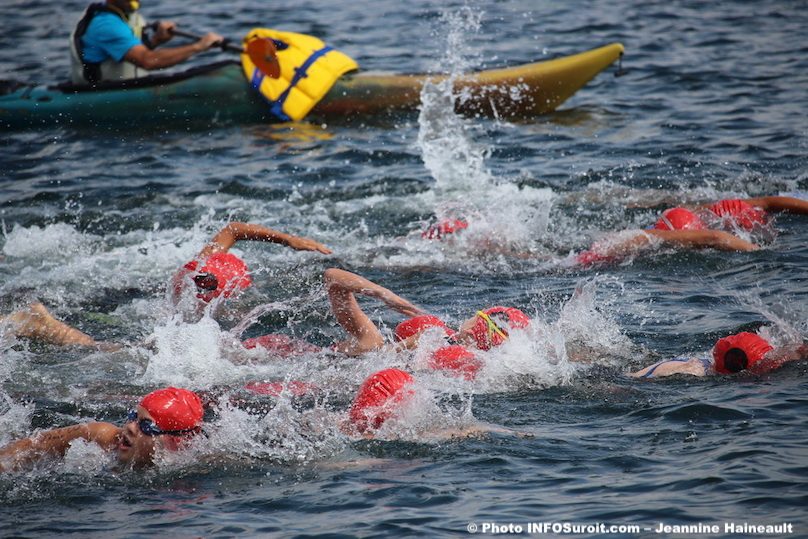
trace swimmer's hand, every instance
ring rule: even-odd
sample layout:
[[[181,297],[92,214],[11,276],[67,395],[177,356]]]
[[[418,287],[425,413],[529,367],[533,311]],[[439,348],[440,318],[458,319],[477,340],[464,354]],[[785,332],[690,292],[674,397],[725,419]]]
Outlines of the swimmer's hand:
[[[426,313],[423,310],[390,290],[349,271],[336,268],[330,268],[324,272],[324,283],[332,299],[332,306],[335,310],[345,310],[343,305],[347,300],[343,297],[344,293],[359,294],[378,299],[393,309],[408,316],[414,316]]]
[[[288,236],[287,245],[296,250],[316,251],[325,254],[331,254],[333,251],[323,244],[311,239],[302,237],[292,236]]]
[[[391,295],[380,297],[380,299],[387,305],[393,309],[409,317],[427,314],[423,310],[410,302],[385,289]]]
[[[450,428],[434,431],[427,436],[434,439],[444,439],[481,438],[491,434],[499,434],[527,439],[531,439],[536,436],[530,433],[518,431],[511,429],[487,423],[476,423],[476,424],[461,428]]]

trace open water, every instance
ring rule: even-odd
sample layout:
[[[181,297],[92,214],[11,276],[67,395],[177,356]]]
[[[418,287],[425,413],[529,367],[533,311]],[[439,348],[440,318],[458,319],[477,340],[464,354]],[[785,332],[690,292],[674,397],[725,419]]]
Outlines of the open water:
[[[0,135],[0,312],[6,313],[35,299],[96,338],[131,343],[116,354],[30,344],[7,337],[0,344],[0,445],[39,429],[94,419],[121,422],[137,396],[169,383],[201,390],[219,403],[209,414],[209,437],[185,453],[167,456],[147,472],[118,471],[94,446],[77,444],[63,461],[0,477],[0,536],[152,537],[434,536],[465,535],[471,523],[483,534],[496,525],[558,522],[640,526],[614,537],[650,536],[658,525],[710,525],[739,524],[793,524],[793,536],[808,536],[808,365],[796,362],[769,375],[637,382],[624,373],[668,356],[707,355],[717,337],[757,327],[779,345],[807,336],[808,218],[779,215],[763,250],[752,253],[658,251],[593,271],[570,268],[570,255],[608,232],[648,227],[668,205],[759,195],[808,193],[808,78],[807,13],[804,2],[590,1],[372,2],[142,2],[145,15],[238,37],[256,25],[316,34],[373,70],[452,72],[545,59],[620,40],[626,46],[625,77],[614,78],[615,67],[601,74],[555,113],[514,123],[454,116],[444,88],[425,87],[420,114],[334,123],[260,124],[189,129],[153,124],[135,130],[47,129]],[[486,367],[474,384],[423,370],[425,352],[343,359],[314,354],[295,361],[244,355],[229,344],[243,328],[242,338],[277,331],[325,344],[340,336],[319,283],[324,268],[351,268],[454,323],[491,304],[516,305],[530,314],[534,328],[486,356]],[[335,249],[329,257],[267,245],[239,244],[236,250],[252,267],[256,287],[199,322],[173,319],[164,295],[170,275],[230,219],[253,222],[318,239]],[[51,82],[68,72],[67,34],[84,7],[82,1],[4,0],[0,5],[0,69],[3,78]],[[407,368],[417,375],[418,404],[374,441],[351,441],[336,428],[364,376],[387,365]],[[245,381],[302,379],[327,389],[316,397],[272,399],[243,391]],[[437,215],[474,216],[468,233],[452,242],[426,242],[418,232]],[[429,433],[478,422],[525,432],[446,440]],[[372,317],[390,329],[402,318],[369,301]],[[567,349],[587,350],[590,363],[568,362]],[[505,254],[479,248],[481,239],[493,237]],[[604,535],[594,528],[577,536]]]

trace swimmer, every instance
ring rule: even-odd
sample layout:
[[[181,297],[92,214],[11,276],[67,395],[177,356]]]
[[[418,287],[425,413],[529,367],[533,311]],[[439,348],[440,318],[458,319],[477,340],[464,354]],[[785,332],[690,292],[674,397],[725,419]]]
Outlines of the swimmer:
[[[152,464],[155,453],[159,451],[177,451],[187,445],[193,437],[202,432],[203,406],[197,394],[189,390],[170,387],[148,393],[135,409],[131,410],[122,428],[108,422],[94,422],[63,427],[41,432],[30,437],[13,442],[0,449],[0,472],[7,472],[26,468],[46,458],[64,457],[72,442],[79,439],[94,443],[109,452],[116,452],[119,464],[134,468],[143,468]]]
[[[341,431],[350,436],[367,439],[374,439],[378,430],[390,419],[399,419],[404,408],[409,405],[415,395],[414,377],[401,369],[389,368],[372,374],[362,383],[351,405],[347,419],[340,424]],[[533,437],[530,434],[488,424],[478,422],[463,428],[448,428],[422,433],[425,437],[436,439],[462,438],[492,433],[498,433],[523,437]]]
[[[652,228],[647,230],[627,231],[613,235],[594,244],[591,248],[580,253],[575,257],[576,263],[585,266],[618,261],[647,248],[662,246],[693,249],[710,248],[727,251],[753,251],[761,248],[756,244],[741,238],[732,233],[740,229],[751,231],[770,222],[769,212],[776,212],[796,214],[808,214],[808,200],[785,196],[767,196],[747,199],[726,199],[691,209],[676,207],[665,210]]]
[[[688,209],[683,207],[670,208],[663,213],[653,227],[645,230],[629,230],[610,234],[604,239],[597,242],[590,248],[575,255],[574,263],[585,267],[607,263],[614,263],[645,250],[663,246],[686,249],[702,249],[709,248],[725,251],[754,251],[760,249],[759,245],[735,235],[738,230],[752,231],[757,227],[767,225],[770,220],[769,212],[808,214],[808,200],[786,196],[766,196],[746,199],[726,199]],[[446,240],[468,228],[469,221],[461,218],[437,220],[422,231],[421,237],[427,240]],[[523,259],[535,259],[535,254],[515,251],[498,242],[490,241],[478,244],[483,251]]]
[[[762,374],[780,367],[787,362],[804,359],[808,359],[808,344],[794,345],[779,348],[775,348],[766,340],[754,333],[744,332],[719,339],[712,350],[712,358],[676,358],[659,362],[628,375],[636,378],[647,379],[664,377],[679,374],[685,374],[695,376],[704,376],[720,374],[732,374],[743,371],[747,371],[757,374]]]
[[[345,270],[330,268],[324,272],[324,280],[332,311],[341,327],[349,334],[349,340],[335,343],[334,350],[353,356],[383,348],[385,342],[382,333],[357,303],[356,295],[363,295],[376,298],[395,310],[410,317],[420,317],[427,315],[421,309],[387,289],[360,276]],[[496,306],[485,310],[480,310],[461,324],[458,332],[448,331],[447,338],[449,344],[486,350],[504,343],[513,329],[527,329],[531,320],[517,308]],[[415,323],[411,332],[400,336],[395,350],[412,349],[416,347],[422,334],[431,327],[439,326],[446,332],[446,325],[436,317],[431,317],[438,322]]]
[[[314,251],[324,254],[331,254],[332,250],[317,241],[280,232],[260,225],[235,222],[227,225],[206,244],[193,260],[186,263],[174,276],[172,282],[172,301],[178,304],[184,290],[190,288],[195,290],[197,298],[207,303],[220,296],[229,297],[238,291],[250,287],[251,281],[247,266],[239,257],[229,251],[237,241],[260,241],[280,244],[297,250]]]
[[[177,304],[187,283],[195,287],[196,297],[207,303],[220,295],[228,297],[238,290],[248,287],[251,283],[246,264],[228,250],[238,241],[246,240],[276,243],[298,250],[316,251],[325,254],[331,254],[331,249],[316,241],[284,233],[258,225],[242,223],[230,223],[217,233],[192,261],[185,264],[173,277],[172,299]],[[104,349],[118,349],[121,345],[99,342],[90,336],[54,318],[41,303],[33,303],[26,308],[0,318],[0,325],[17,337],[22,337],[58,345],[96,347]],[[203,266],[197,271],[200,262]]]

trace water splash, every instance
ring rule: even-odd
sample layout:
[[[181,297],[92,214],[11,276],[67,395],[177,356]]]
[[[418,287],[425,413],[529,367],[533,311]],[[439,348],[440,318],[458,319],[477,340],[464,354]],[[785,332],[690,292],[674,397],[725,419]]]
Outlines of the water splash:
[[[240,369],[225,357],[222,353],[220,344],[225,335],[218,324],[208,316],[204,316],[196,323],[183,322],[178,315],[164,324],[155,328],[151,338],[157,350],[149,359],[148,364],[141,378],[142,383],[160,385],[165,384],[183,387],[209,387],[239,377]]]
[[[458,76],[480,63],[477,55],[480,48],[468,45],[480,32],[482,13],[466,6],[454,11],[445,11],[440,19],[441,33],[446,35],[445,52],[439,63],[443,75],[426,82],[422,88],[417,146],[421,153],[424,164],[434,179],[434,212],[439,221],[459,217],[469,220],[469,228],[463,234],[466,245],[459,245],[459,250],[490,251],[493,244],[518,252],[547,233],[550,210],[555,196],[551,189],[519,186],[505,177],[497,177],[487,168],[486,161],[490,154],[490,147],[475,140],[485,137],[485,124],[455,114],[454,104],[463,97],[454,91],[454,83]]]
[[[445,33],[447,43],[438,68],[445,75],[426,82],[421,92],[421,104],[419,119],[418,147],[421,151],[424,163],[436,182],[436,191],[447,194],[482,188],[493,183],[492,177],[485,167],[486,148],[473,143],[473,133],[481,128],[454,113],[454,104],[457,97],[453,88],[456,78],[471,67],[472,63],[468,58],[472,49],[467,44],[468,36],[479,32],[482,13],[474,11],[467,6],[455,11],[445,11],[440,19],[441,31]]]

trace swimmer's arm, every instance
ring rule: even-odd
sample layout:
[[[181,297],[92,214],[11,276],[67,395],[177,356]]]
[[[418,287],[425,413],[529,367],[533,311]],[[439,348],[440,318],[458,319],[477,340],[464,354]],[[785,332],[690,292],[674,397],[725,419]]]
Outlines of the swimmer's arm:
[[[808,343],[804,343],[800,345],[792,345],[781,347],[766,354],[764,360],[753,365],[749,370],[755,373],[760,374],[765,373],[783,366],[786,362],[808,359]]]
[[[0,472],[15,470],[47,457],[57,457],[65,454],[73,441],[80,438],[96,443],[106,450],[112,450],[117,443],[120,432],[119,428],[111,423],[99,422],[73,425],[41,432],[31,437],[16,441],[0,449]]]
[[[578,254],[577,259],[578,263],[585,265],[589,265],[594,263],[619,260],[650,246],[652,242],[651,238],[642,231],[639,230],[635,231],[628,231],[621,233],[619,237],[609,237],[596,243],[589,249]]]
[[[808,200],[785,196],[768,196],[762,197],[746,199],[746,202],[753,206],[769,211],[784,212],[798,214],[808,214]]]
[[[325,271],[325,278],[326,286],[329,290],[335,287],[345,292],[355,294],[359,294],[377,299],[381,301],[391,308],[407,316],[414,316],[424,314],[424,311],[407,300],[399,296],[388,289],[356,274],[343,270],[335,268],[331,268]]]
[[[219,252],[226,252],[238,241],[260,241],[279,244],[298,250],[316,251],[325,254],[331,254],[331,250],[324,245],[314,240],[288,234],[259,225],[235,222],[227,225],[219,232],[213,238],[199,253],[198,258],[202,259]]]
[[[479,423],[463,428],[448,428],[432,432],[430,437],[438,439],[454,439],[476,437],[481,437],[490,434],[500,434],[525,438],[533,438],[534,434],[514,430],[508,428],[485,423]]]
[[[695,376],[707,376],[703,363],[696,358],[686,361],[671,361],[669,360],[656,363],[633,373],[627,375],[636,378],[644,377],[649,371],[653,369],[653,378],[665,377],[680,374],[687,374]]]
[[[352,340],[336,343],[336,351],[350,355],[359,355],[369,351],[379,349],[384,343],[384,339],[378,328],[362,309],[356,298],[356,294],[362,294],[379,299],[389,306],[405,314],[412,316],[423,313],[420,309],[386,289],[364,278],[350,272],[335,268],[329,268],[324,273],[324,282],[331,306],[331,310],[340,326],[347,332]]]
[[[717,230],[657,230],[646,230],[645,233],[656,237],[665,243],[690,248],[711,248],[728,251],[754,251],[760,249],[757,245],[726,232]]]

